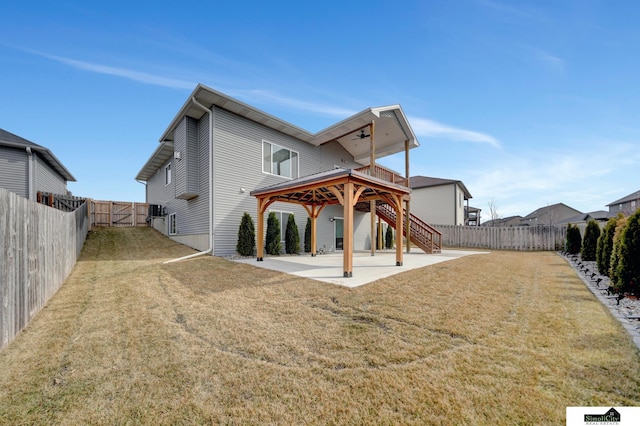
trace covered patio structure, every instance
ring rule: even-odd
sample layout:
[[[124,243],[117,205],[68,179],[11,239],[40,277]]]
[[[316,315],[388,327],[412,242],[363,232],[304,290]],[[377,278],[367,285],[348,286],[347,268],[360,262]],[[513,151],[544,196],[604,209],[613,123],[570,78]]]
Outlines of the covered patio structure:
[[[396,266],[403,266],[403,234],[404,204],[410,200],[410,187],[387,181],[355,169],[338,168],[253,191],[249,194],[257,198],[257,260],[262,262],[264,254],[264,213],[271,204],[277,201],[300,204],[305,208],[311,220],[311,257],[316,256],[316,221],[325,206],[339,204],[343,206],[344,228],[343,257],[343,277],[351,277],[353,273],[353,225],[354,211],[358,205],[363,209],[368,208],[372,215],[376,214],[375,207],[377,203],[385,204],[395,210]],[[372,248],[375,243],[372,237]]]

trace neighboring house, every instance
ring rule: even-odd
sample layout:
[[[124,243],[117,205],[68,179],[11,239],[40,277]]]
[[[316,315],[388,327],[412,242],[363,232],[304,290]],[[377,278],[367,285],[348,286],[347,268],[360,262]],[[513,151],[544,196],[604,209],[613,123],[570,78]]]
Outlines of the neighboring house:
[[[590,220],[594,220],[598,222],[603,226],[608,220],[612,216],[606,211],[600,210],[586,213],[582,213],[578,215],[568,218],[558,222],[557,224],[562,225],[571,224],[575,225],[580,224],[587,224]]]
[[[296,182],[311,175],[325,176],[333,170],[349,170],[369,166],[374,153],[375,159],[404,151],[408,157],[409,149],[419,145],[400,105],[367,109],[320,132],[313,134],[224,94],[202,85],[198,85],[161,136],[160,143],[135,178],[146,183],[146,200],[150,205],[150,220],[155,228],[177,241],[202,251],[211,250],[213,255],[226,256],[235,255],[238,230],[243,213],[247,212],[257,221],[257,200],[250,193],[259,189]],[[316,248],[326,251],[341,250],[345,225],[342,206],[328,203],[316,219]],[[267,213],[274,212],[280,221],[282,240],[289,215],[294,215],[302,242],[308,213],[302,205],[278,201],[269,205]],[[353,216],[353,248],[362,250],[370,247],[371,218],[369,213],[359,210]],[[403,179],[390,170],[378,166],[374,169],[385,179]],[[372,150],[372,135],[375,128],[375,149]]]
[[[500,218],[486,221],[482,223],[482,226],[497,227],[508,227],[521,226],[522,216],[517,215],[515,216],[511,216],[504,218]]]
[[[38,191],[62,195],[67,194],[67,182],[76,180],[60,161],[48,149],[2,129],[0,129],[0,187],[4,188],[30,200],[36,201]]]
[[[527,226],[548,225],[553,225],[563,223],[565,220],[576,216],[582,214],[581,212],[562,203],[555,204],[540,208],[522,218],[521,225]]]
[[[428,223],[440,225],[467,225],[467,219],[465,211],[468,207],[468,199],[473,198],[463,183],[459,180],[445,179],[421,176],[413,176],[409,179],[412,190],[410,209],[411,213],[419,217]]]
[[[609,212],[611,216],[615,216],[618,213],[622,213],[625,215],[630,215],[634,213],[640,206],[640,190],[639,190],[607,205],[609,208]]]
[[[470,226],[480,226],[481,218],[481,209],[470,206],[465,206],[465,225]]]

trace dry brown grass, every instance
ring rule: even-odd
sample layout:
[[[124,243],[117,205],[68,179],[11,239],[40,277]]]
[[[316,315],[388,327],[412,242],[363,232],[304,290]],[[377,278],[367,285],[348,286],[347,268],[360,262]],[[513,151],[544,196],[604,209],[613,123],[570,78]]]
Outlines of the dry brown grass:
[[[0,354],[0,424],[202,424],[564,424],[565,406],[640,406],[640,355],[623,329],[596,300],[561,258],[551,253],[495,252],[489,255],[471,256],[407,272],[352,290],[207,256],[163,266],[160,261],[191,252],[148,229],[104,229],[91,232],[80,261],[64,286],[18,338]]]

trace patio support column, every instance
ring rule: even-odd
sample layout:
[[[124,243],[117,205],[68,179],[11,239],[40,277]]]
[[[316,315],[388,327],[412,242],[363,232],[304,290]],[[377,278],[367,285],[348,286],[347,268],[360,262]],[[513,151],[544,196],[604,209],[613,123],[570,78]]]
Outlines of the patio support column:
[[[344,228],[343,241],[343,263],[344,277],[352,277],[353,267],[353,228],[354,194],[354,184],[349,181],[344,184],[343,205]]]
[[[411,246],[410,233],[410,199],[407,197],[406,204],[405,232],[406,238],[406,252],[410,253]],[[407,181],[407,187],[411,188],[410,182],[409,153],[409,141],[405,139],[405,174]]]
[[[386,248],[385,247],[384,242],[384,237],[382,229],[382,221],[378,218],[377,225],[377,245],[382,249]]]
[[[369,124],[370,130],[370,140],[371,144],[370,149],[370,163],[369,172],[370,176],[375,177],[376,158],[375,153],[375,122],[373,121]],[[375,242],[376,240],[375,234],[376,214],[376,201],[372,200],[370,203],[370,217],[371,223],[370,230],[371,256],[375,256],[376,246]]]

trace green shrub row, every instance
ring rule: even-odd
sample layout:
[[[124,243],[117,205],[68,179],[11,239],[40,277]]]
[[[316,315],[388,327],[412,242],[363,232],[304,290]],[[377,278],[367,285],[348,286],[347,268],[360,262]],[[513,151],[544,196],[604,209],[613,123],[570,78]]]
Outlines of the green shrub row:
[[[600,274],[609,277],[613,288],[616,292],[640,295],[640,208],[635,213],[626,218],[621,214],[608,220],[602,231],[596,221],[592,220],[588,223],[585,232],[584,238],[580,240],[580,232],[577,226],[568,224],[565,250],[572,255],[580,253],[583,261],[595,261]]]

